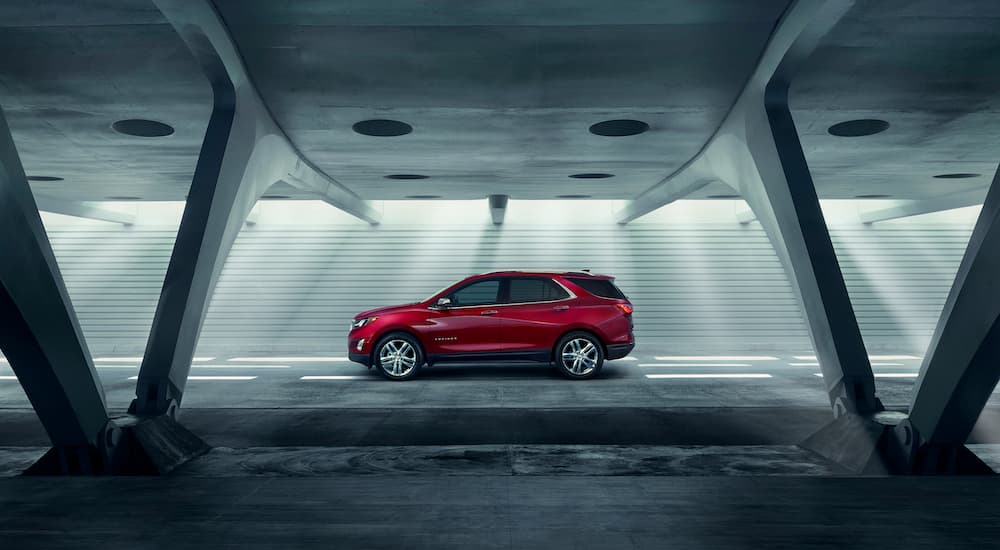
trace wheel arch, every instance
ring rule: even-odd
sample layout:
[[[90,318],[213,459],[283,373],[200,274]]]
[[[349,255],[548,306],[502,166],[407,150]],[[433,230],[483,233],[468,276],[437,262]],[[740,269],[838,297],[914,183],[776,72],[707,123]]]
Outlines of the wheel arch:
[[[373,344],[369,353],[369,357],[372,364],[375,365],[375,354],[381,341],[392,334],[400,333],[405,334],[415,339],[419,347],[425,363],[428,361],[427,357],[426,346],[421,338],[416,332],[405,327],[396,326],[386,328],[373,337]]]
[[[562,339],[571,333],[580,332],[586,333],[594,337],[600,345],[603,354],[605,358],[608,356],[608,351],[606,343],[598,331],[590,327],[574,327],[566,330],[559,334],[554,343],[552,344],[550,352],[550,361],[554,362],[556,359],[558,351],[558,346]]]

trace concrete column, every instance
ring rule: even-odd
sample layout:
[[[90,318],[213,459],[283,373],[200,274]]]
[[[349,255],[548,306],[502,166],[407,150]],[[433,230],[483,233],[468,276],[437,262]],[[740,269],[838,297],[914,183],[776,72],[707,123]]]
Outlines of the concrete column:
[[[130,412],[142,415],[173,414],[181,401],[190,366],[211,295],[226,258],[234,241],[258,198],[274,183],[284,181],[370,222],[377,223],[378,215],[368,204],[304,160],[275,122],[254,87],[237,49],[216,9],[209,0],[155,0],[156,4],[187,45],[202,67],[213,88],[214,106],[193,178],[192,184],[154,319]]]
[[[39,417],[53,445],[48,457],[65,473],[100,473],[107,465],[107,451],[115,436],[115,429],[108,416],[103,391],[45,231],[5,118],[0,109],[0,236],[0,321],[0,347]]]
[[[1000,378],[1000,182],[1000,170],[997,171],[923,362],[912,399],[909,417],[897,427],[897,434],[912,467],[918,473],[947,473],[968,471],[969,466],[977,466],[964,445]]]
[[[509,195],[489,195],[488,199],[492,223],[495,225],[502,225],[504,220],[509,199]]]
[[[768,235],[802,306],[835,415],[846,413],[872,414],[883,408],[875,396],[874,379],[865,348],[788,105],[788,89],[792,76],[803,65],[823,35],[854,5],[852,0],[794,0],[780,18],[751,77],[721,125],[699,154],[674,175],[636,199],[619,214],[622,221],[632,220],[705,182],[719,180],[733,187],[747,202]]]
[[[787,85],[777,89],[771,88],[761,103],[745,108],[744,140],[726,140],[730,145],[745,150],[743,161],[724,179],[732,183],[742,194],[766,232],[792,283],[803,309],[831,403],[837,416],[845,412],[869,414],[883,409],[875,396],[874,378],[856,318],[810,174],[787,104]],[[741,152],[731,151],[736,159]]]

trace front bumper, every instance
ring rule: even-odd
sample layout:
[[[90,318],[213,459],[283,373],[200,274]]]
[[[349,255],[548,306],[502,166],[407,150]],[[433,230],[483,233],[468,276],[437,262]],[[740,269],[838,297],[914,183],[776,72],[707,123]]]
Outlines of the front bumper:
[[[349,359],[354,362],[359,363],[366,366],[370,366],[370,354],[366,353],[349,352]]]
[[[363,329],[359,329],[350,333],[348,340],[348,355],[350,360],[370,367],[371,361],[370,357],[371,353],[371,337],[369,333]]]
[[[634,343],[622,344],[612,344],[607,346],[607,360],[612,360],[619,359],[628,355],[634,348],[635,344]]]

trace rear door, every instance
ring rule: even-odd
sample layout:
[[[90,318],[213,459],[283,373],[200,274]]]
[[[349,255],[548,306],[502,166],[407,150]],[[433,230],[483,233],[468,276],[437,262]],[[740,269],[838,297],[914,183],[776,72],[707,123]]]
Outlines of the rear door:
[[[504,294],[502,298],[504,303],[499,307],[500,329],[504,351],[525,351],[548,350],[555,346],[555,341],[564,331],[564,327],[569,321],[570,314],[571,294],[563,287],[548,277],[536,276],[517,276],[508,278]]]
[[[451,305],[445,309],[435,310],[435,314],[430,318],[431,324],[423,330],[428,346],[428,354],[458,354],[492,352],[500,351],[502,347],[500,332],[500,323],[498,314],[501,279],[497,278],[475,280],[451,292],[447,297],[451,299]]]

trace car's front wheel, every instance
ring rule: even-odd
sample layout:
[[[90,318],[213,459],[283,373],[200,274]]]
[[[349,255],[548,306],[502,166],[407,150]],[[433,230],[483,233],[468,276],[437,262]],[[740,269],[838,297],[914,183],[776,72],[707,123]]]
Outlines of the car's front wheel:
[[[557,344],[555,351],[555,363],[560,372],[565,376],[571,379],[588,379],[597,375],[603,365],[604,359],[604,352],[601,344],[594,335],[586,332],[573,332],[563,337]]]
[[[393,333],[381,338],[374,351],[374,363],[386,378],[399,381],[414,378],[425,360],[419,342],[411,335],[404,333]]]

